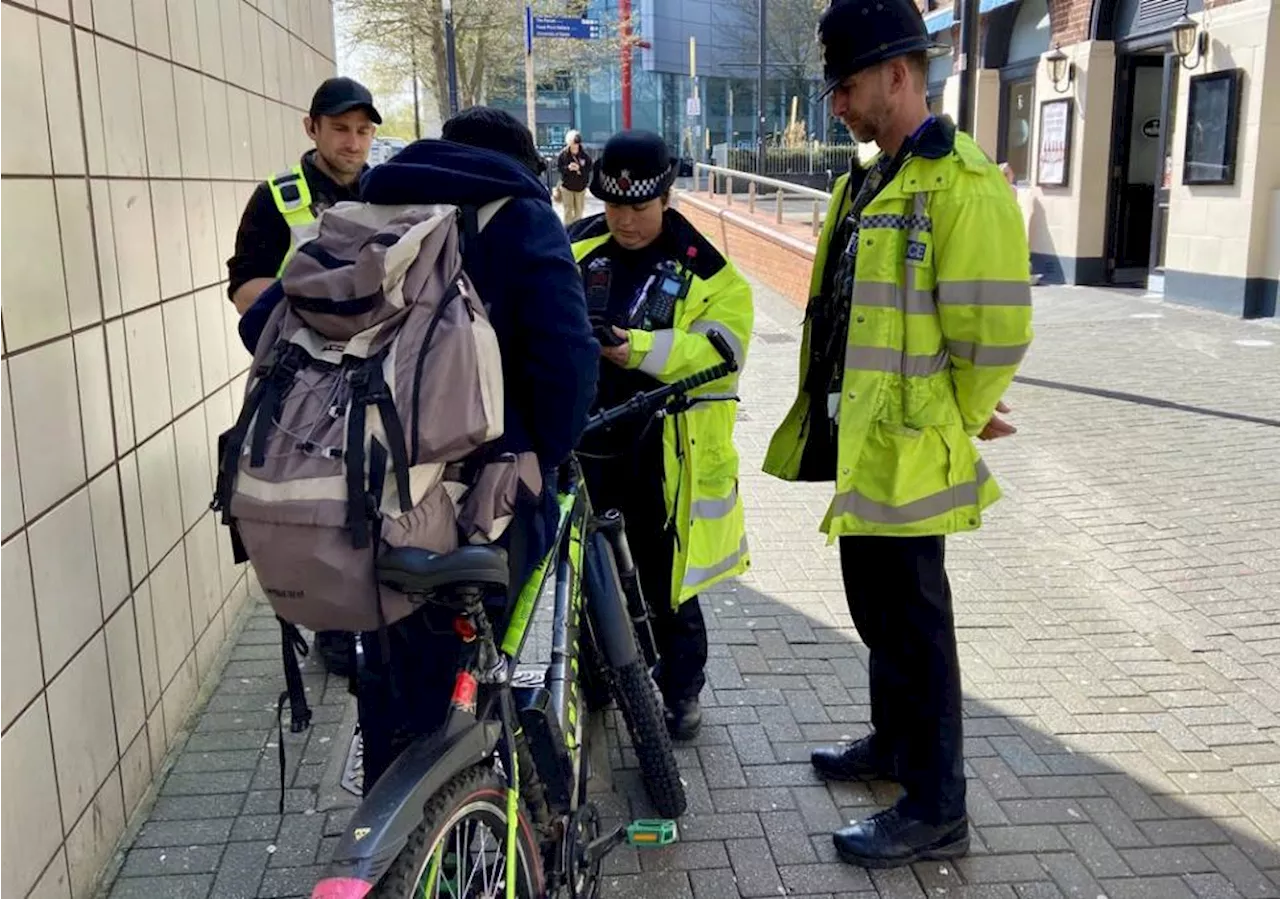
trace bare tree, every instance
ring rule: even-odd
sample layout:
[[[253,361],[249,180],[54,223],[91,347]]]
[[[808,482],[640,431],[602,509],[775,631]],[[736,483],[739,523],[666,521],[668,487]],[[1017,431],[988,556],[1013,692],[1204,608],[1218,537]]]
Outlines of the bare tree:
[[[442,120],[448,116],[447,74],[442,0],[338,0],[339,11],[350,25],[352,43],[369,51],[380,67],[399,67],[405,80],[416,70],[436,102]],[[522,85],[524,58],[524,0],[453,0],[456,70],[460,107],[485,103]],[[600,40],[539,40],[535,46],[535,78],[545,78],[557,72],[591,72],[618,50],[617,22],[602,22]],[[565,14],[565,3],[539,0],[533,4],[534,13]]]
[[[782,79],[787,95],[800,97],[802,113],[806,110],[811,81],[821,70],[821,52],[816,37],[816,24],[829,0],[763,0],[766,4],[766,60],[768,77]],[[762,0],[728,0],[723,6],[724,14],[716,24],[744,63],[759,58],[759,6]],[[736,77],[753,77],[750,68],[735,68]]]

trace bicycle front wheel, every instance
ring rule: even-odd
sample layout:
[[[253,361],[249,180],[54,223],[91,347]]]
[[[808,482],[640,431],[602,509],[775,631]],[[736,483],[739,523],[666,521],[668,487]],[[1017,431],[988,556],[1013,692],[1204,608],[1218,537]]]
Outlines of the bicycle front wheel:
[[[507,791],[505,781],[488,765],[478,765],[459,774],[426,803],[422,822],[411,834],[405,846],[371,896],[378,899],[506,899],[508,868],[507,823]],[[522,803],[518,803],[516,824],[515,895],[519,899],[539,899],[543,894],[543,878],[539,850]]]
[[[678,819],[686,811],[687,800],[656,686],[643,658],[638,658],[610,673],[612,692],[626,723],[648,795],[659,816]]]

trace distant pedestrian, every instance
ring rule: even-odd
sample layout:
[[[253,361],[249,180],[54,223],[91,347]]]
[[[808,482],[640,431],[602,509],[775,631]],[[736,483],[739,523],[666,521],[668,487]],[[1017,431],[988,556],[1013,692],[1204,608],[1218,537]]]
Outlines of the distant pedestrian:
[[[566,135],[566,145],[559,155],[557,162],[561,180],[559,185],[564,213],[564,225],[568,227],[582,218],[585,202],[585,193],[589,183],[592,160],[583,147],[580,134],[577,130],[569,130]]]

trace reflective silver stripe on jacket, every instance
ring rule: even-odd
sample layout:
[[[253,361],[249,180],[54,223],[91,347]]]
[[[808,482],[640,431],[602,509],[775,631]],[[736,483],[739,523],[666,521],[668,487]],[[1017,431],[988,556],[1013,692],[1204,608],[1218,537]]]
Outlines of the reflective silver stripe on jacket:
[[[1031,306],[1031,291],[1028,283],[1019,281],[945,281],[938,284],[938,303],[944,306],[980,305],[985,306]]]
[[[950,357],[945,351],[935,355],[908,355],[897,349],[886,347],[850,346],[847,350],[845,362],[845,370],[871,371],[903,374],[909,376],[924,377],[945,371],[950,365]]]
[[[977,505],[980,486],[990,478],[991,474],[984,461],[978,460],[975,481],[965,482],[900,506],[893,506],[870,499],[856,490],[835,494],[831,510],[833,515],[850,515],[873,524],[894,525],[906,525],[929,519],[963,507]]]
[[[736,481],[732,490],[728,496],[721,499],[703,499],[694,501],[691,505],[691,518],[702,520],[715,520],[723,518],[730,514],[736,506],[738,501],[738,489]]]
[[[737,549],[721,560],[710,566],[687,568],[684,576],[682,588],[694,588],[732,569],[742,561],[748,553],[747,539],[744,535]]]
[[[1028,344],[1005,346],[980,345],[970,341],[950,340],[947,344],[950,355],[979,366],[1008,366],[1020,364],[1028,348]]]
[[[639,370],[654,377],[659,376],[666,366],[674,346],[674,332],[671,328],[653,332],[653,339],[651,347],[638,367]]]

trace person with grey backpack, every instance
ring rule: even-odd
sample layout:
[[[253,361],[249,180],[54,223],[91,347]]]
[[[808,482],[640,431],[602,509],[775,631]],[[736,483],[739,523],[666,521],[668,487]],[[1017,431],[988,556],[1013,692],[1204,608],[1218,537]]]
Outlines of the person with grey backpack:
[[[506,113],[481,107],[463,111],[444,125],[444,140],[420,140],[363,176],[360,203],[339,204],[322,215],[317,238],[302,245],[278,281],[251,310],[242,337],[257,350],[245,402],[236,424],[222,439],[216,504],[279,616],[288,624],[359,631],[363,650],[357,682],[366,792],[411,739],[439,728],[449,704],[459,639],[424,608],[376,584],[372,565],[380,547],[410,545],[445,554],[462,545],[493,543],[506,547],[515,584],[521,584],[550,544],[558,514],[550,475],[578,442],[595,394],[599,351],[588,321],[581,280],[546,188],[535,175],[539,155],[526,128]],[[307,725],[301,686],[288,691],[295,731]]]

